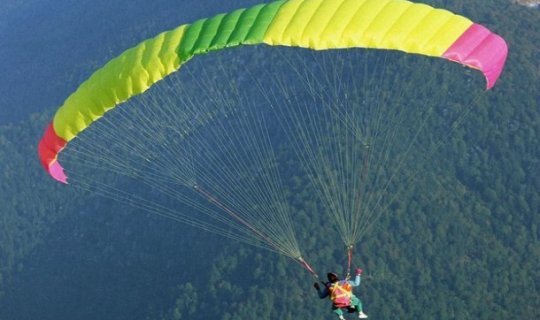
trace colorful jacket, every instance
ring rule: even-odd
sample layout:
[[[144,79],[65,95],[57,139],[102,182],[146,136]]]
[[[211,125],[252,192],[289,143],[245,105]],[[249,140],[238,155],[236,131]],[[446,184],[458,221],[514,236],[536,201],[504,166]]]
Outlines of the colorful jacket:
[[[324,288],[319,288],[318,291],[319,297],[322,299],[328,297],[332,300],[334,307],[341,308],[345,307],[350,306],[351,298],[354,296],[352,292],[353,288],[359,286],[361,281],[360,275],[357,275],[354,281],[341,280],[335,283],[326,283]]]

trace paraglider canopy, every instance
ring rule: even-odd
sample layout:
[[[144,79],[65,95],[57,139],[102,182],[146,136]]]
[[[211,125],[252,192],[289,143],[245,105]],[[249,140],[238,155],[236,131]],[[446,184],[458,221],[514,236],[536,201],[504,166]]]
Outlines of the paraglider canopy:
[[[445,112],[437,109],[441,100],[428,102],[429,98],[453,98],[444,79],[451,60],[481,71],[489,89],[495,84],[504,66],[508,49],[504,40],[484,27],[448,11],[402,0],[291,0],[263,4],[183,25],[147,40],[107,63],[71,94],[57,111],[39,144],[39,157],[46,171],[59,182],[70,184],[160,215],[288,256],[316,277],[318,273],[302,258],[290,213],[301,211],[290,203],[289,180],[300,171],[311,187],[310,198],[316,198],[314,208],[328,213],[348,251],[348,280],[352,261],[352,249],[376,218],[390,206],[394,194],[407,187],[392,185],[407,160],[430,115]],[[460,86],[469,91],[482,91],[483,87],[463,80],[470,73],[456,67]],[[117,186],[118,180],[130,187],[142,184],[150,189],[136,193]],[[168,207],[153,198],[155,190],[174,203]],[[369,53],[391,56],[395,61],[386,63],[386,57],[371,58]],[[244,78],[227,77],[238,70]],[[427,61],[425,66],[414,65],[415,60]],[[117,179],[111,173],[117,174],[128,181]],[[424,81],[432,73],[434,81]]]
[[[486,78],[488,89],[492,88],[502,72],[507,54],[506,42],[499,36],[466,18],[441,9],[435,9],[427,5],[401,0],[364,0],[358,1],[336,0],[291,0],[259,5],[206,19],[165,32],[130,49],[98,70],[73,93],[56,113],[54,120],[48,127],[39,145],[39,155],[42,165],[53,178],[67,184],[67,177],[57,158],[68,142],[117,105],[145,91],[155,83],[177,70],[194,56],[234,46],[261,44],[303,47],[318,50],[360,47],[382,49],[391,49],[449,59],[482,71]]]

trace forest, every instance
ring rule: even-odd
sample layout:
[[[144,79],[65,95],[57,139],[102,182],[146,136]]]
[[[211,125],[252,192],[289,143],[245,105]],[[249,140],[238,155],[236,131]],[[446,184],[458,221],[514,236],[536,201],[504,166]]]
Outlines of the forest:
[[[49,90],[33,88],[55,66],[47,65],[48,57],[41,57],[44,71],[36,72],[37,82],[31,82],[32,102],[43,100],[51,104],[42,110],[12,107],[20,98],[2,98],[2,118],[0,129],[0,220],[0,319],[135,319],[154,320],[215,318],[220,319],[333,319],[329,301],[319,299],[312,286],[315,279],[290,258],[165,218],[98,194],[57,183],[44,172],[37,157],[37,144],[61,97],[65,97],[96,68],[128,47],[151,35],[161,25],[172,27],[181,23],[172,14],[164,13],[155,19],[134,26],[121,19],[95,26],[94,34],[102,34],[115,23],[123,28],[123,35],[107,48],[83,48],[72,70],[63,69],[64,79],[47,85]],[[496,317],[535,319],[540,317],[540,159],[538,138],[540,134],[540,36],[534,26],[540,25],[540,12],[505,0],[485,1],[440,0],[428,2],[463,14],[495,31],[506,39],[510,52],[506,68],[494,89],[479,93],[473,104],[470,96],[452,96],[454,106],[474,106],[461,114],[458,125],[450,130],[444,126],[447,113],[435,113],[428,132],[416,140],[418,156],[404,168],[395,185],[405,185],[355,247],[353,265],[364,269],[362,283],[357,292],[370,319],[490,319]],[[283,176],[284,193],[292,210],[302,251],[323,278],[328,271],[345,272],[346,249],[327,217],[308,175],[300,169],[292,149],[282,148],[277,156],[289,169]],[[431,99],[438,101],[471,85],[483,87],[483,79],[475,72],[454,64],[447,73],[426,76],[424,85],[430,90]],[[117,188],[125,188],[133,194],[147,192],[136,185],[124,185],[119,179]],[[246,55],[225,56],[232,65],[243,66]],[[22,0],[0,8],[0,16],[25,4]],[[194,12],[203,16],[213,11],[202,3]],[[457,86],[436,89],[441,78]],[[403,105],[423,97],[402,95]],[[65,30],[59,30],[47,37],[61,39]],[[270,53],[255,50],[263,61]],[[426,147],[431,139],[437,139],[436,147]],[[264,63],[253,74],[266,72]],[[152,10],[141,3],[137,10]],[[408,181],[399,180],[412,175],[416,178]],[[192,88],[193,95],[205,95]],[[7,69],[19,68],[11,63]],[[71,9],[80,12],[75,3]]]

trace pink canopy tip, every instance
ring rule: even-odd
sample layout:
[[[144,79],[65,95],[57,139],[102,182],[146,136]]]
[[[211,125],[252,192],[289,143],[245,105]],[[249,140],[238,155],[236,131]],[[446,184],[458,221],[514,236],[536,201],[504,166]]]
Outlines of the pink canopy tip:
[[[65,175],[63,167],[58,163],[57,159],[58,153],[66,146],[66,141],[59,137],[55,132],[53,123],[50,123],[47,127],[43,136],[38,146],[38,152],[40,160],[43,166],[48,173],[56,180],[67,184],[67,176]]]
[[[67,184],[67,177],[65,173],[63,168],[58,161],[55,161],[49,165],[48,171],[51,176],[56,180],[65,184]]]
[[[495,85],[503,70],[508,54],[508,47],[504,39],[500,36],[492,32],[483,26],[478,24],[472,24],[443,55],[447,59],[461,63],[468,66],[482,71],[487,80],[487,89],[491,89]]]

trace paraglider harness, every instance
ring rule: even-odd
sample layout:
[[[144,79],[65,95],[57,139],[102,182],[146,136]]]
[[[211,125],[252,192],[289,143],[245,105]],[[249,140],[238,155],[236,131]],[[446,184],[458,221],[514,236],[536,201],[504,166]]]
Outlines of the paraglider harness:
[[[346,280],[344,281],[338,281],[334,283],[328,282],[323,282],[329,293],[329,297],[332,302],[332,310],[341,309],[345,310],[349,313],[353,313],[357,311],[355,307],[351,305],[352,298],[353,294],[352,292],[353,288]]]
[[[329,296],[333,304],[333,309],[341,308],[345,308],[350,307],[352,295],[352,286],[346,281],[337,281],[333,283],[325,283],[326,287],[329,293]]]
[[[347,274],[346,279],[341,281],[339,280],[333,283],[329,282],[322,282],[327,289],[329,293],[329,297],[332,302],[332,310],[341,309],[347,310],[348,313],[353,313],[357,311],[355,307],[351,305],[353,294],[353,287],[348,281],[350,278],[350,271],[352,259],[352,244],[348,248],[348,270]]]

